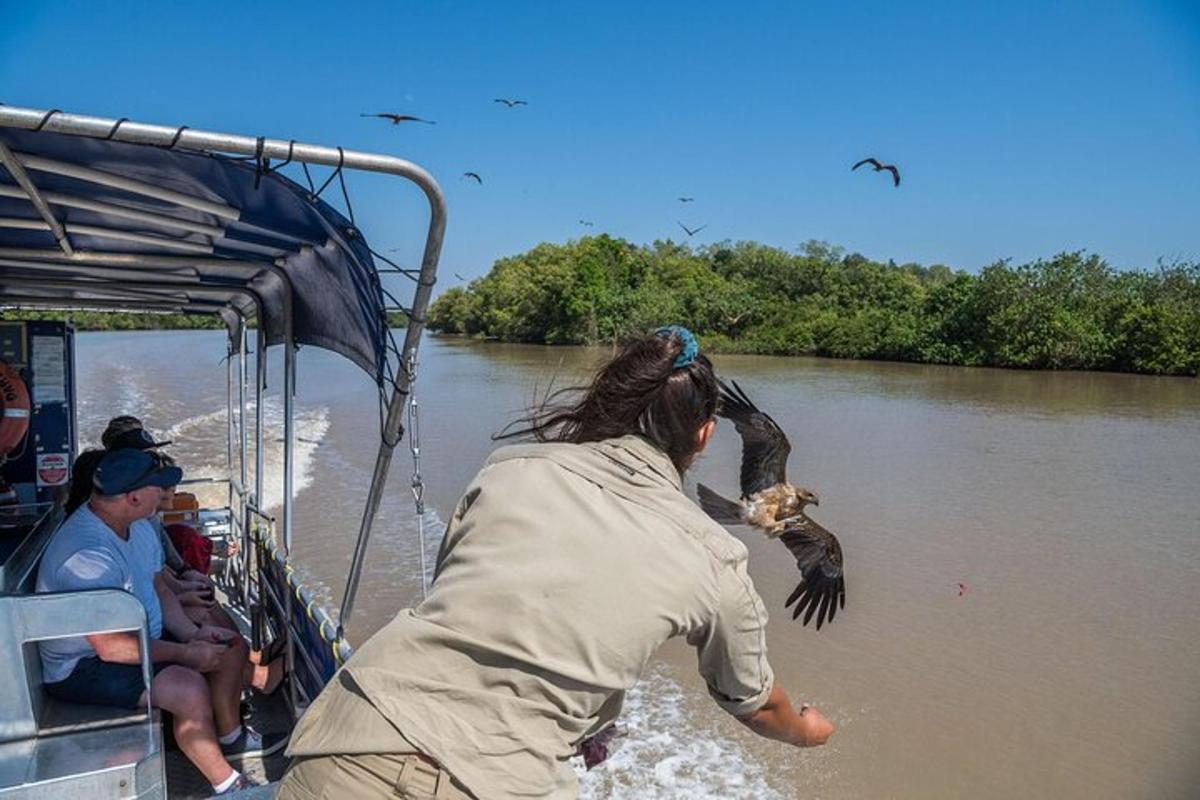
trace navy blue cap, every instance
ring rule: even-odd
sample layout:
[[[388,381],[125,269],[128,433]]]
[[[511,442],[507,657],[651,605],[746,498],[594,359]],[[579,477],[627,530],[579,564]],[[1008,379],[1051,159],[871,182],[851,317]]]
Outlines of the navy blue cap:
[[[93,485],[96,491],[105,496],[118,495],[148,486],[156,486],[166,488],[179,484],[182,479],[182,470],[174,466],[160,466],[160,462],[152,453],[132,448],[108,451],[99,462],[93,477]]]

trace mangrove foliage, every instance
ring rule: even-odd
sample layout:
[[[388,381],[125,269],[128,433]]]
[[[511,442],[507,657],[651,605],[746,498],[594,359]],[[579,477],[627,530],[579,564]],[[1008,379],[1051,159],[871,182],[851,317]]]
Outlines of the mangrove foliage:
[[[1106,370],[1194,376],[1200,369],[1200,264],[1161,264],[1153,270],[1118,271],[1096,255],[1073,251],[1019,266],[1003,260],[974,273],[939,265],[882,263],[814,241],[793,252],[749,242],[716,244],[696,249],[667,240],[641,246],[603,235],[560,244],[541,244],[526,253],[497,261],[488,275],[442,293],[430,309],[431,330],[510,341],[555,344],[602,344],[666,323],[684,324],[698,334],[708,350],[779,355],[806,355],[1021,368]]]

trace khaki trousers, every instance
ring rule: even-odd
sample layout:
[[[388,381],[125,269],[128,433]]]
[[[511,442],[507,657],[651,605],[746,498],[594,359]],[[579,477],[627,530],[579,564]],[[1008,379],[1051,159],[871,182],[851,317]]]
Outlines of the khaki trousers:
[[[348,800],[352,798],[387,800],[474,800],[474,796],[447,772],[415,753],[401,754],[370,754],[300,757],[295,760],[284,776],[276,796],[277,800]]]

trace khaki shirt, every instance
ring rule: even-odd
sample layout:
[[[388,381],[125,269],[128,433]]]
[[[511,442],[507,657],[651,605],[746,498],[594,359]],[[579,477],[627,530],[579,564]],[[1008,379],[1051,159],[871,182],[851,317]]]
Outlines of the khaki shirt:
[[[480,798],[574,797],[577,783],[569,760],[580,740],[618,717],[625,692],[636,683],[656,650],[670,637],[683,636],[697,649],[699,670],[719,706],[741,717],[762,707],[774,683],[764,642],[767,613],[746,571],[746,547],[702,512],[682,491],[680,476],[666,455],[641,437],[628,437],[583,445],[555,443],[508,446],[495,452],[461,498],[443,541],[434,582],[426,601],[401,613],[360,648],[336,677],[300,721],[288,752],[293,756],[405,751],[414,746],[439,762]]]

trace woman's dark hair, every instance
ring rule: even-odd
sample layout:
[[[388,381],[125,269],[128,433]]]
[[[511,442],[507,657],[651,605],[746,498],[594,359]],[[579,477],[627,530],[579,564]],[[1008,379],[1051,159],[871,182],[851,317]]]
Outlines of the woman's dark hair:
[[[100,461],[107,451],[103,449],[89,449],[76,456],[73,466],[68,496],[64,508],[65,514],[70,515],[88,500],[93,490],[93,479],[95,471]]]
[[[627,341],[616,355],[600,368],[589,385],[561,389],[544,398],[540,406],[493,437],[497,440],[529,435],[539,441],[591,442],[633,434],[640,434],[665,452],[682,475],[697,450],[696,433],[715,413],[718,397],[718,384],[710,361],[700,354],[684,366],[674,366],[686,346],[679,333],[673,332],[650,334]]]

